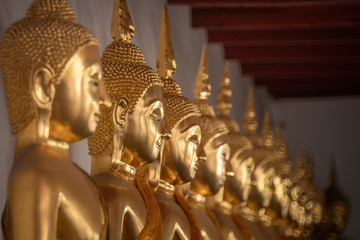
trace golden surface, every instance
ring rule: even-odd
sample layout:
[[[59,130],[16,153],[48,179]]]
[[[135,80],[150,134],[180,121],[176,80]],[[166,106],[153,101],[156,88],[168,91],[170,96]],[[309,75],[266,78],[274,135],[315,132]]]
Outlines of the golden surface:
[[[203,45],[201,57],[197,75],[196,78],[194,88],[193,90],[194,100],[207,100],[211,93],[211,86],[209,82],[209,76],[207,66],[207,60],[206,45],[207,47],[206,41]]]
[[[170,37],[170,28],[168,14],[166,6],[164,6],[162,12],[159,47],[156,63],[158,72],[164,83],[165,115],[170,127],[172,137],[166,141],[165,146],[162,148],[159,166],[155,166],[155,174],[150,174],[149,181],[155,192],[155,196],[160,207],[162,218],[163,239],[191,239],[192,235],[192,229],[188,217],[183,210],[184,204],[179,205],[174,195],[174,186],[189,182],[194,178],[197,169],[198,161],[196,151],[201,139],[201,133],[199,123],[199,112],[195,105],[188,99],[181,95],[181,87],[171,78],[176,69],[176,64]]]
[[[268,207],[270,203],[273,196],[274,186],[273,178],[275,177],[275,170],[273,164],[273,160],[271,148],[271,135],[267,135],[269,138],[266,146],[264,139],[256,135],[257,123],[255,113],[253,95],[253,91],[250,87],[246,111],[245,113],[243,125],[245,134],[252,143],[254,148],[253,152],[254,154],[254,161],[255,165],[253,177],[253,182],[254,188],[250,192],[246,207],[251,209],[255,211],[259,211],[260,209]],[[265,122],[264,126],[268,125]]]
[[[219,113],[218,119],[224,122],[230,131],[228,135],[229,139],[230,153],[230,158],[229,162],[235,175],[227,178],[224,188],[219,191],[210,202],[208,198],[208,206],[210,206],[213,212],[213,216],[217,221],[221,227],[221,232],[224,239],[249,239],[253,238],[249,228],[239,219],[232,216],[232,205],[243,205],[247,202],[251,189],[251,180],[255,166],[253,155],[253,145],[244,135],[240,134],[240,129],[236,121],[228,116],[228,114],[231,109],[231,99],[230,80],[228,71],[228,62],[225,62],[224,73],[219,94],[217,98],[217,104],[216,106]]]
[[[190,191],[189,193],[188,202],[190,206],[191,206],[196,217],[197,222],[199,225],[201,232],[201,234],[204,240],[218,240],[222,238],[221,233],[217,230],[216,226],[211,219],[207,213],[205,204],[206,198],[200,194],[196,193],[197,192]]]
[[[207,99],[210,95],[210,91],[211,87],[208,78],[206,62],[206,44],[204,44],[199,69],[194,88],[194,95],[195,103],[198,107],[201,114],[200,121],[200,125],[202,132],[202,139],[198,154],[205,154],[207,160],[201,164],[190,186],[191,191],[188,200],[193,209],[200,227],[202,235],[204,239],[221,239],[222,237],[220,232],[216,230],[216,226],[207,213],[205,206],[205,201],[206,197],[216,194],[223,186],[225,182],[226,170],[226,163],[229,158],[230,152],[229,146],[227,142],[227,136],[228,130],[225,124],[215,117],[215,113],[211,106],[207,104]]]
[[[171,39],[170,25],[169,20],[168,11],[166,6],[164,6],[162,10],[161,21],[160,31],[159,46],[156,61],[156,68],[160,77],[164,79],[166,79],[171,78],[176,71],[176,63],[174,53],[172,46]]]
[[[114,41],[106,47],[103,53],[102,61],[104,70],[105,85],[113,104],[112,108],[105,109],[95,133],[88,141],[90,153],[92,157],[91,173],[103,192],[109,213],[109,239],[157,239],[161,238],[160,210],[153,195],[148,187],[140,177],[135,178],[136,168],[154,162],[158,157],[164,139],[168,139],[170,135],[169,128],[164,120],[163,84],[157,73],[146,65],[142,51],[130,42],[133,35],[132,23],[125,1],[115,1],[112,22],[112,32]]]
[[[1,47],[1,62],[10,119],[16,137],[15,156],[13,167],[9,176],[7,201],[3,217],[3,230],[5,239],[106,239],[107,227],[107,214],[102,196],[94,183],[85,172],[72,163],[69,157],[69,143],[88,137],[93,133],[100,116],[100,103],[110,107],[110,100],[104,88],[97,40],[93,34],[76,23],[73,11],[67,1],[55,0],[37,0],[32,3],[28,10],[26,17],[10,26],[4,37]]]
[[[348,239],[342,235],[349,220],[350,211],[351,207],[350,201],[348,197],[341,188],[338,177],[335,163],[333,160],[331,171],[330,181],[330,185],[325,191],[326,201],[324,205],[324,215],[320,224],[316,235],[328,240],[333,239]]]

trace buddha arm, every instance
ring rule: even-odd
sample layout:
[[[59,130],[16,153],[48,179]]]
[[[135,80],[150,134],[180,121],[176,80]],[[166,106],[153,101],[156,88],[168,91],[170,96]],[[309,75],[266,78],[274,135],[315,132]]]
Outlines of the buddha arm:
[[[9,232],[12,240],[20,240],[24,239],[33,240],[41,240],[56,239],[56,221],[58,213],[59,203],[59,196],[51,186],[48,179],[44,179],[39,173],[31,172],[29,173],[25,173],[17,174],[9,179],[8,190],[7,215],[7,220],[9,223]]]

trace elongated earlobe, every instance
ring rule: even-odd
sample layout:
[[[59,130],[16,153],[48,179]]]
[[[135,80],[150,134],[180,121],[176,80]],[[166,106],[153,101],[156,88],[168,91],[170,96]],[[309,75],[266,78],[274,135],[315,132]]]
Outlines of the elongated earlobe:
[[[52,105],[55,94],[55,89],[54,72],[52,68],[43,64],[39,63],[34,65],[30,81],[30,89],[31,93],[36,109],[37,134],[38,141],[42,142],[47,140],[49,136],[49,132],[50,120],[52,109]]]
[[[113,148],[111,160],[111,166],[112,170],[117,171],[120,169],[121,161],[121,157],[122,151],[124,147],[124,141],[126,125],[126,118],[128,113],[129,107],[129,102],[127,98],[123,97],[120,97],[116,102],[113,109]]]

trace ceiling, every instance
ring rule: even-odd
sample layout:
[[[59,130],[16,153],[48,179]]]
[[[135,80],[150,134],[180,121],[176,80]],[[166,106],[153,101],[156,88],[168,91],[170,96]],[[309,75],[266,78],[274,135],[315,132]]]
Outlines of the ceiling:
[[[289,98],[360,95],[360,0],[291,0],[168,0],[168,4],[175,4],[190,5],[192,13],[192,27],[206,28],[209,42],[219,42],[223,44],[226,59],[239,60],[243,74],[253,75],[255,85],[267,87],[269,93],[275,98]]]

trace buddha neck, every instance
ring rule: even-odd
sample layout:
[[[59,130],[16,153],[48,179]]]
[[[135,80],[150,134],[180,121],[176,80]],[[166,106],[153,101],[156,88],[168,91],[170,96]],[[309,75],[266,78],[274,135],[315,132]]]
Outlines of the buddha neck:
[[[230,215],[232,211],[232,204],[224,200],[224,192],[225,188],[224,186],[219,189],[219,191],[214,195],[206,198],[206,204],[209,208],[216,209],[227,215]]]
[[[190,189],[188,196],[188,201],[191,206],[195,208],[205,208],[206,198],[206,197],[202,195],[191,190]]]
[[[227,215],[231,215],[232,211],[232,206],[229,202],[225,201],[220,201],[222,202],[217,202],[216,205],[216,209],[218,209],[223,212],[223,213]]]
[[[175,188],[175,186],[161,179],[159,179],[157,183],[157,185],[155,189],[155,192],[159,194],[163,195],[169,198],[173,199]]]
[[[118,168],[116,171],[111,169],[110,172],[115,175],[120,177],[126,181],[131,182],[133,182],[135,178],[136,170],[134,167],[124,162],[120,162],[118,166],[116,167]]]
[[[113,170],[112,161],[112,143],[110,143],[108,147],[100,154],[92,156],[91,171],[91,176],[94,176],[101,173],[108,172],[112,173],[112,174],[120,177],[126,181],[130,181],[131,182],[134,180],[136,172],[136,168],[132,166],[123,160],[127,160],[130,162],[132,161],[128,159],[131,159],[132,155],[128,154],[124,155],[123,153],[121,159],[121,160],[118,164],[120,165],[116,166],[117,170]]]
[[[268,213],[265,208],[263,208],[259,210],[258,214],[258,218],[261,222],[262,223],[266,226],[270,226],[269,227],[273,225],[273,219],[270,214],[269,216]]]
[[[161,166],[160,179],[163,181],[167,182],[167,183],[175,186],[178,185],[182,184],[183,182],[179,179],[177,171],[174,169],[173,162],[171,155],[166,149],[168,145],[166,143],[164,150],[164,154],[163,152],[161,161],[163,166]]]
[[[138,153],[131,150],[126,146],[125,145],[121,156],[121,161],[125,163],[134,167],[134,168],[138,168],[143,166],[145,165],[149,163],[143,160],[143,159],[139,157]]]
[[[258,216],[257,212],[256,211],[252,209],[247,206],[243,206],[242,203],[234,208],[235,213],[240,215],[246,219],[252,222],[256,221]]]
[[[48,138],[41,141],[38,140],[37,135],[37,129],[36,120],[34,119],[28,126],[16,135],[15,149],[15,154],[19,154],[20,153],[25,149],[33,145],[41,145],[51,149],[57,152],[61,158],[65,159],[69,159],[69,145],[67,142],[60,140],[52,138]]]

